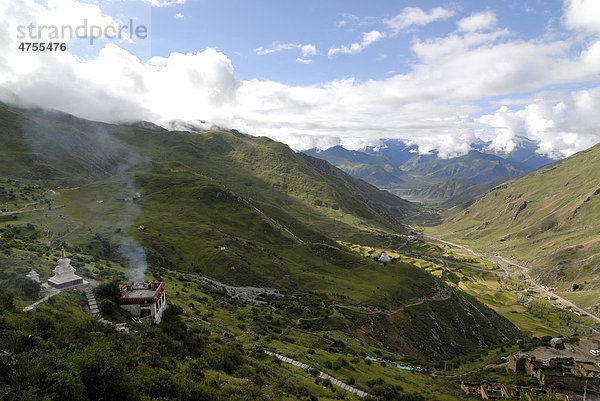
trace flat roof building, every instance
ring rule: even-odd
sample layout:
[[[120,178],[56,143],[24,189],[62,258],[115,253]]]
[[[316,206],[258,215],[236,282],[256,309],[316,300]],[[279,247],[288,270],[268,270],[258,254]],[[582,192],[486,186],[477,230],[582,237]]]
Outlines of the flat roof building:
[[[119,300],[119,305],[124,309],[128,311],[143,321],[148,323],[152,322],[160,323],[163,313],[166,308],[165,282],[150,282],[148,286],[131,284],[123,286]]]

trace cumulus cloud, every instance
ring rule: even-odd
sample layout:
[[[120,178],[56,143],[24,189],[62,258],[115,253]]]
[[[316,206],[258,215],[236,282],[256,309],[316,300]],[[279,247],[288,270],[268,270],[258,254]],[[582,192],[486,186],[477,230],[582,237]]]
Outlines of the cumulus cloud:
[[[184,14],[180,13],[176,13],[178,14],[175,14],[174,18],[179,19],[180,19],[184,18]]]
[[[339,47],[330,48],[328,52],[328,56],[332,56],[339,53],[346,54],[354,54],[362,52],[366,48],[372,44],[380,40],[385,37],[385,34],[381,32],[376,30],[371,31],[363,33],[361,42],[356,42],[351,44],[347,46],[343,45]]]
[[[383,20],[384,23],[395,35],[404,29],[416,26],[424,26],[436,21],[449,18],[455,15],[455,11],[441,7],[437,7],[427,11],[425,11],[417,7],[408,7],[403,9],[403,11],[392,18]]]
[[[600,33],[600,3],[596,0],[565,0],[563,21],[569,29],[586,31],[594,33]]]
[[[310,59],[296,58],[296,62],[303,64],[311,64],[313,60]]]
[[[460,19],[457,24],[459,31],[469,32],[473,32],[483,30],[487,30],[491,29],[496,25],[497,21],[496,15],[491,11],[487,11],[483,12],[477,13],[471,15],[471,16]]]
[[[303,45],[300,47],[302,54],[303,57],[306,57],[313,56],[317,54],[317,50],[315,46],[314,45],[306,44],[308,45]]]
[[[524,137],[538,141],[539,145],[538,153],[544,154],[554,158],[562,158],[593,145],[600,140],[600,117],[597,112],[600,102],[600,86],[587,90],[578,91],[568,95],[557,101],[550,101],[542,99],[536,99],[519,109],[512,109],[506,106],[501,107],[491,114],[481,116],[478,121],[493,131],[493,139],[490,148],[496,151],[510,152],[518,145],[520,138]]]

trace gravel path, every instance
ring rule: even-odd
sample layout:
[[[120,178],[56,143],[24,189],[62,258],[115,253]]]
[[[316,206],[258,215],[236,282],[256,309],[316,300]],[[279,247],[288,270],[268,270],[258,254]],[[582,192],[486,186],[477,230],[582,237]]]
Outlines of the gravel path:
[[[237,298],[242,299],[250,303],[257,305],[265,304],[266,302],[260,299],[263,295],[283,296],[276,288],[262,287],[251,287],[247,286],[241,287],[231,286],[205,276],[193,273],[185,273],[173,270],[166,270],[172,274],[177,274],[188,280],[200,283],[225,292],[232,298]]]
[[[370,394],[355,388],[327,374],[320,372],[318,377],[322,379],[328,380],[334,385],[354,394],[358,395],[360,397],[364,397]],[[308,365],[292,359],[270,351],[264,350],[265,354],[272,356],[274,356],[283,362],[291,364],[302,369],[315,370]]]
[[[539,292],[545,296],[551,296],[556,298],[561,304],[566,305],[579,312],[579,313],[583,313],[590,317],[597,322],[600,322],[600,317],[597,316],[585,310],[574,303],[566,299],[561,297],[535,281],[530,275],[527,267],[509,260],[500,255],[496,255],[492,257],[474,251],[464,246],[430,236],[424,236],[424,237],[441,242],[448,245],[461,249],[471,254],[492,262],[495,263],[506,271],[505,267],[503,264],[511,266],[518,269],[524,276],[529,283],[536,288]]]

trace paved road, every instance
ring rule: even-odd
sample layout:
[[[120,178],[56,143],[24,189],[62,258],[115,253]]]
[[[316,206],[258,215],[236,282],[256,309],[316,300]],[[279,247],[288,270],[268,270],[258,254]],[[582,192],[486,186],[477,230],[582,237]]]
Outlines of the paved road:
[[[572,302],[561,297],[535,281],[530,275],[527,267],[511,261],[499,255],[495,255],[495,257],[504,263],[514,267],[520,270],[528,282],[538,290],[542,294],[556,298],[563,305],[569,306],[574,310],[587,315],[600,324],[600,317],[597,316],[583,309]],[[434,237],[430,236],[423,236],[426,238],[440,242],[465,251],[472,255],[480,257],[493,263],[497,264],[506,271],[502,264],[487,255],[476,252],[471,249],[464,246]]]

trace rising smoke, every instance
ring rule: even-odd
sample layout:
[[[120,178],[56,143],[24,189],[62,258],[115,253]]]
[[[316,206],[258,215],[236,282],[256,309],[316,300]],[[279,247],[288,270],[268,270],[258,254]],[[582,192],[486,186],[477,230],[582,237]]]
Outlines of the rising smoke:
[[[33,111],[43,120],[23,118],[21,125],[22,135],[34,166],[25,178],[43,179],[50,170],[55,181],[50,184],[56,187],[74,187],[87,184],[119,174],[121,190],[120,205],[109,218],[114,222],[113,241],[117,241],[119,253],[124,260],[129,271],[128,279],[134,282],[143,282],[147,269],[146,253],[140,244],[129,234],[141,214],[141,209],[137,201],[140,197],[141,191],[129,170],[150,163],[137,150],[120,138],[120,129],[112,125],[82,120],[73,121],[73,117],[63,112]],[[91,205],[87,211],[86,219],[91,223],[96,212]],[[86,200],[88,204],[95,205],[94,201]]]
[[[127,260],[128,274],[129,280],[134,283],[139,283],[143,282],[147,271],[147,265],[146,254],[143,248],[139,245],[137,241],[131,237],[128,236],[123,239],[119,248],[120,254]]]
[[[125,195],[124,206],[120,222],[119,222],[121,230],[124,236],[120,239],[119,253],[127,261],[128,275],[129,282],[137,283],[143,283],[147,269],[147,260],[145,251],[137,241],[132,236],[128,234],[136,222],[141,213],[141,209],[137,201],[141,196],[139,189],[130,173],[124,175],[125,180],[124,185]]]

